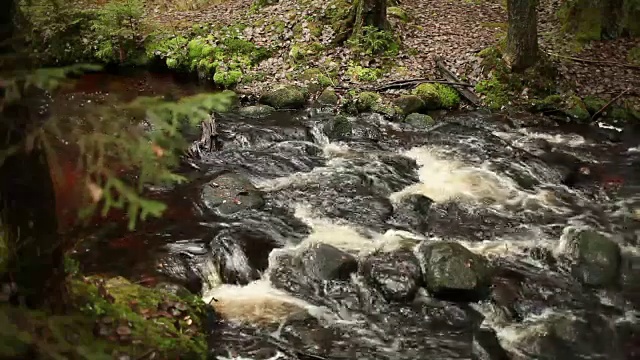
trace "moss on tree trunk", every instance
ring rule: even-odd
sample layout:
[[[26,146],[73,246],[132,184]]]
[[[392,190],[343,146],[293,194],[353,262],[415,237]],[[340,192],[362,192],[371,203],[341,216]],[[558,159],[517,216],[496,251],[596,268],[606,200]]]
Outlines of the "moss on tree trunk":
[[[538,59],[537,24],[537,11],[536,13],[537,0],[507,0],[508,25],[507,40],[506,48],[504,54],[504,59],[514,72],[521,72],[534,65]]]
[[[640,35],[640,22],[636,20],[640,17],[640,0],[572,0],[564,3],[558,14],[559,17],[563,24],[564,31],[575,35],[575,38],[580,41],[588,41],[606,39],[611,39],[626,35],[632,36],[636,36]]]
[[[369,26],[375,27],[381,30],[386,30],[389,26],[387,18],[387,0],[354,0],[347,12],[338,21],[335,29],[336,33],[335,43],[341,43],[352,36],[362,34],[363,28]]]

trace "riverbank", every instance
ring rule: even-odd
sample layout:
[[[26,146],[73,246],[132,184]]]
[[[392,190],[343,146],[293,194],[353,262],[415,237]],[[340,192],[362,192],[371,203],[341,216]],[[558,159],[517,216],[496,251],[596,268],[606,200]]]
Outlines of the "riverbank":
[[[402,80],[425,79],[433,80],[444,79],[436,61],[470,86],[462,86],[480,96],[480,105],[495,110],[522,109],[556,115],[561,119],[588,122],[600,116],[615,122],[640,120],[640,104],[637,91],[640,86],[640,72],[637,67],[639,38],[624,38],[608,41],[585,41],[580,33],[571,35],[564,31],[559,2],[541,1],[539,21],[541,49],[544,59],[537,68],[521,76],[506,74],[501,63],[498,45],[506,29],[504,5],[499,1],[412,1],[387,8],[391,29],[387,31],[370,31],[341,45],[335,45],[335,24],[348,4],[343,1],[283,0],[277,3],[242,0],[208,4],[196,1],[168,1],[88,2],[81,10],[68,5],[62,15],[53,18],[33,16],[35,27],[57,29],[54,25],[60,22],[67,24],[62,31],[50,32],[42,53],[50,54],[49,62],[95,60],[112,64],[165,67],[175,71],[188,73],[225,88],[231,88],[253,100],[281,85],[294,85],[300,88],[306,100],[318,98],[323,89],[330,87],[336,91],[340,104],[346,106],[363,91],[374,91],[381,95],[375,108],[393,118],[405,119],[408,110],[423,113],[448,107],[415,105],[402,109],[400,96],[411,94],[420,81],[389,88],[384,86]],[[82,20],[69,25],[69,19],[77,19],[82,14]],[[471,105],[462,98],[461,106]],[[614,97],[616,102],[604,107]]]

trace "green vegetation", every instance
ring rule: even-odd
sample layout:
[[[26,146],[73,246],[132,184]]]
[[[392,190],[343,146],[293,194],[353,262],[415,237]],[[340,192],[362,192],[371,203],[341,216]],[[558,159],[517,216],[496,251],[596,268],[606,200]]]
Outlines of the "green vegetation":
[[[424,83],[419,85],[413,90],[413,94],[419,96],[423,101],[427,109],[451,109],[459,106],[460,100],[458,93],[453,89],[446,85],[435,83]]]
[[[350,46],[363,53],[369,55],[380,55],[393,56],[397,55],[400,49],[400,46],[392,32],[385,30],[381,30],[372,26],[365,26],[360,33],[355,34],[347,42]]]
[[[70,280],[70,291],[74,310],[64,315],[53,315],[44,311],[13,307],[6,304],[0,305],[0,354],[18,357],[28,357],[34,352],[55,358],[94,359],[112,359],[114,355],[126,355],[136,358],[153,353],[161,359],[181,358],[206,359],[207,350],[202,321],[207,315],[206,305],[196,297],[180,298],[171,294],[133,284],[122,278],[115,278],[105,281],[99,278],[77,278]]]
[[[387,12],[389,16],[395,17],[403,22],[408,22],[409,18],[405,11],[400,7],[396,6],[392,6],[387,8]]]
[[[354,81],[359,81],[372,82],[377,80],[382,77],[382,70],[377,68],[366,68],[359,65],[352,65],[347,69],[346,74]]]

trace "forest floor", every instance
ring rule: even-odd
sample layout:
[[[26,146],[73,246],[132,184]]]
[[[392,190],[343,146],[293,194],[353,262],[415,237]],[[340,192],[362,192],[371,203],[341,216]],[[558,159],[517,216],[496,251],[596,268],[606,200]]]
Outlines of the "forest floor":
[[[506,33],[506,13],[503,0],[404,0],[398,5],[408,15],[404,21],[393,15],[389,16],[394,32],[402,38],[401,52],[391,60],[395,64],[390,71],[383,71],[382,76],[371,85],[378,85],[401,79],[418,78],[440,79],[435,64],[435,58],[442,57],[448,68],[465,81],[474,85],[487,76],[478,53],[485,48],[494,44]],[[324,32],[317,38],[309,34],[308,27],[312,26],[313,18],[322,15],[333,3],[325,0],[282,0],[276,4],[255,9],[252,0],[229,0],[212,4],[199,5],[196,10],[183,10],[175,6],[177,0],[148,0],[147,5],[149,18],[161,24],[183,29],[202,24],[224,25],[247,24],[244,35],[256,44],[274,46],[280,50],[277,55],[261,64],[258,68],[272,78],[286,81],[287,75],[300,66],[287,60],[292,46],[317,41],[328,44],[330,35]],[[581,97],[592,95],[607,100],[629,89],[623,98],[639,110],[640,67],[629,67],[629,51],[640,46],[640,38],[624,38],[608,41],[595,41],[579,45],[567,35],[561,32],[561,23],[557,16],[560,5],[559,0],[541,0],[538,11],[540,47],[554,62],[558,70],[557,83],[565,84]],[[364,68],[380,66],[378,59],[362,57],[345,47],[327,48],[320,54],[309,54],[306,66],[312,67],[330,63],[340,67],[338,83],[348,86],[355,80],[347,75],[349,66],[357,62]],[[292,30],[302,24],[303,36],[294,36]],[[274,24],[283,22],[287,31],[283,32]],[[244,85],[249,88],[262,86],[264,82]],[[567,57],[597,61],[592,63],[579,61]]]

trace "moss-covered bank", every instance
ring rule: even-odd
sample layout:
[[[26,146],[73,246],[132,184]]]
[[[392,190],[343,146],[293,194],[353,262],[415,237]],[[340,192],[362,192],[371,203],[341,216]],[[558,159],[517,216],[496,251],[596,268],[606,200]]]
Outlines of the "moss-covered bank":
[[[121,277],[106,280],[96,277],[86,278],[76,277],[69,282],[72,298],[68,314],[54,316],[43,311],[30,310],[5,303],[0,304],[0,358],[31,359],[65,358],[70,359],[112,359],[121,355],[126,355],[133,359],[141,358],[172,359],[205,359],[207,352],[205,324],[212,315],[211,310],[198,298],[192,296],[180,297],[170,292],[148,288],[132,283]]]

